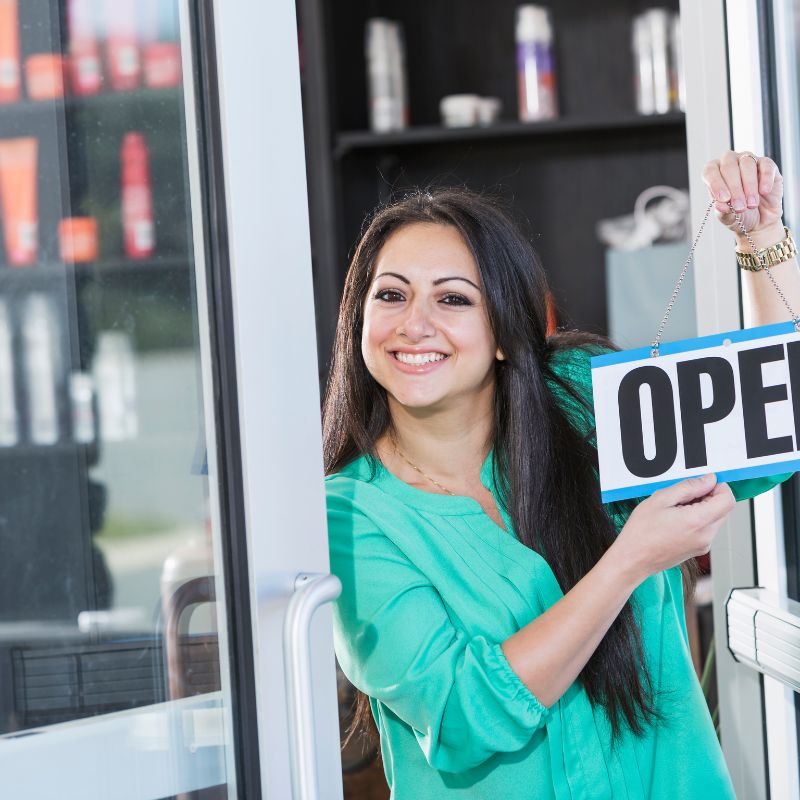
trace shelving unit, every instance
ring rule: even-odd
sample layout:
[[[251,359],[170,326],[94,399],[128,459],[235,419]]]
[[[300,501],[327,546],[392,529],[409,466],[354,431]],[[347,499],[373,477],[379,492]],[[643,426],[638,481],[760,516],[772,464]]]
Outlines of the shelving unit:
[[[484,126],[453,128],[432,125],[411,127],[405,130],[382,133],[367,131],[344,131],[335,136],[334,156],[339,159],[357,150],[395,148],[405,146],[441,144],[445,145],[461,142],[479,143],[502,139],[533,139],[550,136],[588,136],[622,132],[634,129],[684,130],[686,116],[681,112],[672,112],[667,114],[650,116],[622,114],[594,118],[590,117],[563,118],[532,123],[506,121]]]
[[[96,440],[89,445],[73,442],[67,376],[74,371],[91,372],[100,330],[112,329],[127,332],[135,343],[155,348],[165,339],[172,348],[192,344],[194,334],[192,244],[186,214],[188,188],[183,168],[184,116],[182,87],[112,91],[108,85],[98,94],[0,104],[0,138],[35,137],[38,143],[37,170],[38,261],[33,265],[15,268],[6,263],[2,231],[0,227],[0,296],[6,300],[11,318],[19,442],[0,448],[0,476],[6,500],[0,532],[0,551],[13,553],[16,562],[26,565],[27,575],[18,570],[6,577],[0,590],[0,624],[23,618],[74,622],[80,611],[106,607],[111,598],[108,574],[92,537],[102,528],[106,504],[104,487],[91,474],[103,455],[97,407],[95,403]],[[21,309],[32,292],[46,296],[54,313],[59,437],[52,445],[32,444],[29,428],[30,401],[21,328]],[[156,232],[156,254],[146,259],[127,259],[122,240],[120,146],[125,132],[139,130],[147,136]],[[33,0],[20,4],[21,60],[31,53],[66,52],[65,4]],[[59,256],[58,223],[64,217],[90,215],[98,221],[99,257],[95,262],[64,263]],[[46,576],[47,586],[31,577]]]
[[[502,0],[490,4],[466,0],[454,7],[441,1],[399,4],[390,0],[347,0],[333,8],[319,0],[297,0],[301,32],[305,127],[321,382],[325,381],[344,276],[365,215],[377,204],[414,187],[455,184],[493,193],[510,202],[532,239],[551,280],[562,323],[605,334],[607,329],[603,248],[594,233],[598,220],[630,213],[637,195],[650,185],[665,184],[684,189],[688,184],[684,114],[679,112],[647,117],[635,113],[630,27],[633,16],[654,3],[632,0],[562,0],[549,4],[554,24],[557,87],[561,116],[557,120],[535,123],[517,122],[514,14],[517,2]],[[406,43],[411,125],[407,130],[378,134],[368,130],[366,72],[363,43],[365,21],[371,16],[385,16],[403,23]],[[441,127],[437,105],[441,97],[459,91],[499,97],[504,105],[500,120],[492,126],[454,129]],[[677,0],[661,4],[678,10]]]

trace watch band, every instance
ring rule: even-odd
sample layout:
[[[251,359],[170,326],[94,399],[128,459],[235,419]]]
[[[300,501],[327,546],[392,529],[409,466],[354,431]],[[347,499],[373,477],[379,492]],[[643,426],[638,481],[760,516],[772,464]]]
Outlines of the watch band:
[[[759,271],[766,267],[770,267],[786,261],[797,255],[797,247],[789,229],[784,225],[785,238],[777,243],[765,248],[757,250],[755,254],[736,251],[737,264],[743,269],[750,271]]]

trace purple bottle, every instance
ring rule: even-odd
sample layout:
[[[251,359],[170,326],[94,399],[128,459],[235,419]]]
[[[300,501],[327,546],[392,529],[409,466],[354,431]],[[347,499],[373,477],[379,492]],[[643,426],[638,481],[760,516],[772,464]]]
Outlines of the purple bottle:
[[[534,5],[524,5],[517,8],[515,33],[517,53],[519,117],[521,121],[531,121],[554,118],[558,116],[553,50],[553,36],[548,9]]]

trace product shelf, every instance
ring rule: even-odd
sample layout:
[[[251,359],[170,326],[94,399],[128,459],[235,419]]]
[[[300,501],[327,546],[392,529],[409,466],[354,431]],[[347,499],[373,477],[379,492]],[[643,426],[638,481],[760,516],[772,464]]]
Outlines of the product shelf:
[[[620,114],[603,117],[563,117],[558,119],[527,123],[515,121],[502,121],[485,126],[451,128],[437,125],[412,127],[402,130],[380,133],[369,131],[344,131],[335,136],[334,155],[338,159],[355,151],[418,145],[430,145],[512,138],[532,138],[557,135],[575,134],[580,136],[629,130],[672,129],[685,127],[685,115],[682,111],[655,115]]]
[[[126,91],[107,91],[92,95],[81,96],[69,95],[62,98],[39,100],[26,99],[11,103],[0,103],[0,120],[7,119],[18,120],[20,116],[25,116],[38,113],[80,110],[105,110],[117,107],[121,104],[130,105],[175,103],[182,99],[182,86],[155,89],[143,88]]]
[[[81,457],[90,463],[95,459],[98,445],[94,442],[88,444],[67,440],[61,440],[51,444],[34,444],[27,442],[21,442],[17,444],[0,446],[0,462],[12,459],[39,459],[43,457],[55,458],[60,457]]]
[[[138,277],[149,274],[170,274],[190,271],[192,265],[189,257],[177,255],[137,260],[121,258],[74,264],[54,262],[26,267],[0,267],[0,291],[5,286],[34,285],[48,284],[54,281],[73,276],[78,279],[85,279],[101,278],[105,281],[118,277],[123,278]]]

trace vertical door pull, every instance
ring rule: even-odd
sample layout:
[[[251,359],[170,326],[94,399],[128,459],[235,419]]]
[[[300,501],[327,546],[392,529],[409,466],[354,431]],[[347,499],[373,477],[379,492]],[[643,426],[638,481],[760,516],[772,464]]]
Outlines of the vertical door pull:
[[[289,603],[284,624],[284,659],[293,795],[293,800],[318,800],[318,789],[314,726],[310,645],[310,625],[314,612],[323,604],[334,600],[340,595],[342,588],[337,576],[325,573],[301,573],[295,578],[294,593]]]

